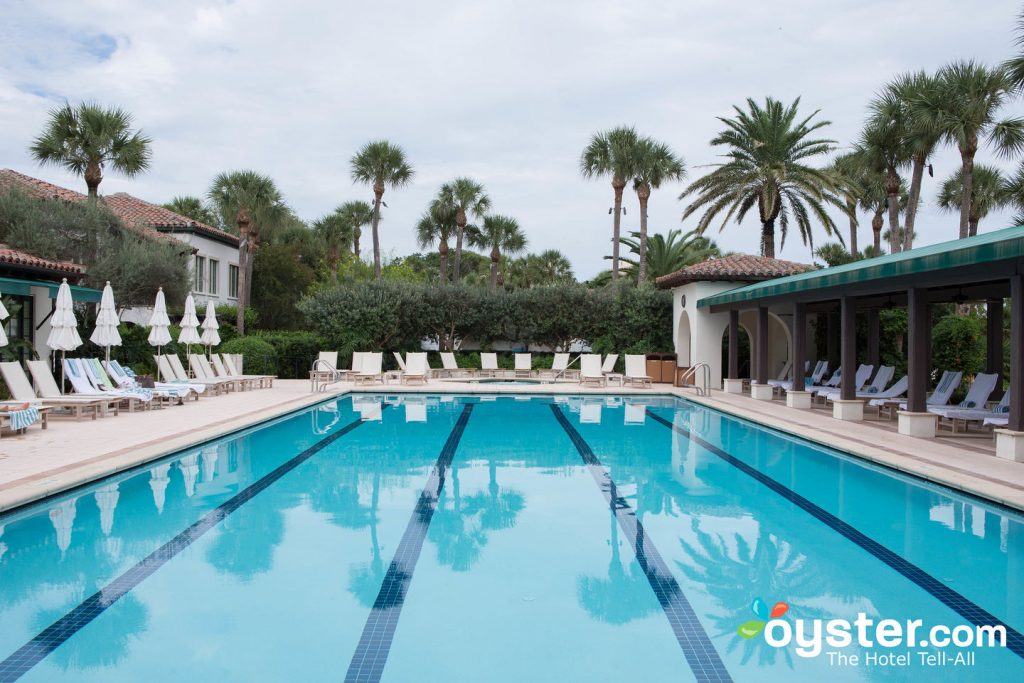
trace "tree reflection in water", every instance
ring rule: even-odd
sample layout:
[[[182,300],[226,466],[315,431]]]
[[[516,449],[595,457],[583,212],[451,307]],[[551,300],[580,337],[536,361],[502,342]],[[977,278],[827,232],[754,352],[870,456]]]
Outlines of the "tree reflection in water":
[[[649,590],[647,578],[636,561],[631,562],[628,572],[624,567],[620,557],[617,519],[613,510],[609,510],[611,559],[607,577],[580,576],[577,581],[577,598],[580,605],[593,617],[606,623],[620,625],[647,616],[657,609],[654,602],[632,599],[631,595],[640,595]]]
[[[147,608],[135,595],[130,592],[121,597],[112,607],[101,614],[89,624],[89,635],[88,639],[70,638],[48,656],[46,661],[56,664],[65,671],[110,667],[119,664],[131,651],[131,645],[137,634],[145,631],[148,626],[149,616]],[[41,632],[63,617],[67,611],[63,606],[37,611],[33,616],[33,627],[36,632]],[[102,647],[96,647],[96,643],[102,643]]]

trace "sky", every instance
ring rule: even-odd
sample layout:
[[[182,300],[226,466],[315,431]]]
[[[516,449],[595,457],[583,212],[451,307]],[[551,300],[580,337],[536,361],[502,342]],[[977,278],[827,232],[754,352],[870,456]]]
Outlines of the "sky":
[[[372,200],[371,190],[351,183],[350,158],[364,142],[384,138],[403,147],[416,173],[412,186],[386,192],[380,243],[386,256],[416,251],[413,225],[441,184],[457,176],[470,176],[485,184],[495,212],[516,217],[527,236],[530,250],[559,249],[571,259],[577,278],[588,279],[609,265],[602,257],[610,252],[612,191],[608,180],[583,180],[577,168],[580,153],[594,132],[625,124],[667,143],[685,160],[690,180],[705,174],[722,153],[708,144],[734,106],[753,98],[801,99],[801,110],[832,122],[824,131],[843,151],[856,138],[870,99],[892,76],[912,69],[934,70],[957,58],[996,64],[1014,54],[1014,25],[1022,4],[1005,0],[969,4],[959,0],[797,0],[718,2],[711,0],[636,0],[629,3],[581,0],[496,2],[484,0],[338,2],[326,0],[272,0],[131,2],[124,0],[0,1],[0,165],[84,192],[84,182],[58,168],[37,166],[26,150],[53,107],[88,100],[124,107],[153,142],[152,168],[136,179],[107,175],[100,193],[124,191],[157,204],[183,194],[203,195],[217,172],[250,168],[272,176],[299,217],[314,220],[348,199]],[[919,245],[956,238],[959,219],[934,205],[939,183],[959,167],[959,153],[947,147],[934,156],[935,179],[926,176],[918,222]],[[681,223],[683,182],[663,185],[650,199],[649,230],[692,229],[696,216]],[[708,232],[724,250],[758,253],[759,224],[755,217]],[[793,233],[777,257],[809,262],[810,252]],[[627,189],[624,230],[638,229],[636,196]],[[982,232],[1007,226],[1011,213],[992,214],[981,223]],[[1015,163],[983,149],[977,159],[1009,170]],[[859,240],[870,244],[870,218],[862,215]],[[1006,116],[1024,113],[1020,100],[1005,109]],[[829,240],[819,225],[813,238],[819,244]]]

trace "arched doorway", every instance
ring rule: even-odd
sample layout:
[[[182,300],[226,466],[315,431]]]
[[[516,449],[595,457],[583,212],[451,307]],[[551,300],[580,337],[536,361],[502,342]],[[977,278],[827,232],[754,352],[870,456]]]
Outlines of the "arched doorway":
[[[687,311],[683,310],[680,315],[677,331],[676,342],[677,365],[683,367],[688,367],[692,365],[691,359],[692,334],[689,316]]]
[[[738,354],[739,366],[738,378],[748,378],[752,377],[752,357],[753,347],[751,334],[747,327],[741,323],[739,326],[739,350]],[[724,378],[728,371],[729,345],[729,329],[727,325],[723,332],[721,342],[721,359]]]

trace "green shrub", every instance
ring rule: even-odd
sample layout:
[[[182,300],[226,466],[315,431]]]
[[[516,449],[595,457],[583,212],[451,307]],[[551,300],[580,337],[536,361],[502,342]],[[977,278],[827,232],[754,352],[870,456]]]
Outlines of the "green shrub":
[[[313,362],[317,357],[320,351],[332,350],[318,334],[307,331],[276,330],[268,331],[261,330],[254,332],[251,336],[265,341],[273,346],[277,354],[278,377],[285,379],[306,378]]]
[[[985,366],[986,354],[983,323],[977,317],[952,314],[940,319],[932,329],[933,368],[940,371],[947,370],[961,371],[964,375],[964,383],[954,398],[959,397],[965,392],[970,377],[982,371]]]
[[[278,356],[274,346],[263,339],[253,336],[242,336],[221,345],[218,350],[222,353],[244,354],[244,373],[249,374],[278,374]]]

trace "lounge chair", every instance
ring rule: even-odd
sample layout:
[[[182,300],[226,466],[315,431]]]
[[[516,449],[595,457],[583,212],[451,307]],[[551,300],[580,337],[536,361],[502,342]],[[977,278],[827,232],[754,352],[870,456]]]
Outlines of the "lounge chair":
[[[426,385],[429,372],[429,367],[427,361],[427,354],[423,352],[407,353],[406,358],[405,367],[401,377],[401,384],[407,384],[414,380]]]
[[[94,379],[85,364],[84,359],[67,358],[62,361],[66,378],[71,384],[75,393],[84,396],[115,398],[125,404],[131,413],[138,407],[148,409],[152,403],[152,394],[146,394],[140,391],[130,391],[104,388]]]
[[[361,359],[359,371],[353,374],[352,378],[355,383],[373,383],[378,381],[383,383],[384,379],[382,366],[383,360],[383,354],[379,352],[365,352]]]
[[[440,356],[443,368],[436,372],[440,373],[444,376],[448,377],[465,376],[471,376],[477,370],[469,368],[459,368],[457,360],[453,352],[441,352]]]
[[[175,401],[180,404],[192,393],[188,388],[180,386],[174,386],[170,388],[163,388],[159,387],[147,388],[140,386],[131,379],[127,384],[123,384],[108,373],[103,364],[97,357],[89,359],[80,359],[81,364],[95,387],[104,391],[118,391],[140,396],[144,400],[150,400],[155,399],[168,402]]]
[[[951,397],[954,392],[960,385],[962,378],[962,372],[958,371],[947,371],[943,372],[942,376],[934,391],[926,398],[926,409],[931,407],[944,406],[948,404]],[[906,410],[907,401],[903,401],[899,406],[901,410]]]
[[[122,388],[138,387],[136,374],[128,368],[124,367],[116,360],[112,359],[104,364],[110,378]],[[197,400],[199,395],[205,391],[205,385],[176,382],[154,382],[155,389],[174,393],[184,398],[190,395]]]
[[[616,380],[620,386],[623,384],[623,374],[615,371],[615,369],[619,356],[618,354],[608,354],[605,358],[603,363],[601,366],[601,371],[608,381]]]
[[[599,354],[582,354],[580,357],[580,376],[579,380],[581,385],[594,384],[603,387],[607,385],[607,378],[601,369],[601,358]]]
[[[647,387],[652,386],[653,379],[646,372],[646,360],[644,355],[635,354],[626,354],[625,360],[624,384],[636,385],[638,384],[642,387]]]
[[[406,365],[405,361],[400,353],[394,350],[393,355],[400,369],[404,373],[406,370]]]
[[[571,371],[568,367],[570,363],[570,353],[555,353],[552,362],[552,367],[548,369],[541,369],[537,372],[540,377],[555,380],[562,378],[569,379],[577,379],[579,374],[579,370],[575,369]]]
[[[805,378],[805,388],[811,386],[815,386],[819,385],[828,368],[828,360],[819,360],[810,375]],[[793,389],[794,379],[785,379],[781,380],[775,379],[769,379],[767,384],[787,392]]]
[[[999,374],[978,373],[973,380],[965,398],[957,406],[929,406],[927,411],[946,417],[950,413],[961,410],[970,410],[981,409],[987,403],[999,380]]]
[[[874,366],[863,364],[858,367],[855,377],[855,394],[865,391],[872,393],[876,393],[882,390],[892,377],[896,368],[889,366],[881,366],[872,384],[869,388],[865,388],[865,384],[873,371]],[[826,398],[830,397],[833,398],[838,397],[841,393],[841,386],[839,387],[824,387],[814,390],[819,397]],[[870,390],[874,387],[874,391]]]
[[[940,424],[948,423],[954,434],[961,425],[966,432],[969,428],[970,424],[975,422],[980,423],[984,426],[1006,426],[1008,422],[1010,392],[1008,388],[1000,400],[990,409],[980,408],[962,408],[952,409],[940,416]]]
[[[219,394],[234,390],[235,386],[235,382],[210,379],[201,381],[190,379],[181,362],[180,358],[175,354],[167,354],[157,358],[162,358],[174,382],[179,382],[184,384],[193,385],[198,384],[208,389],[215,394]]]
[[[259,374],[246,374],[242,372],[240,367],[238,367],[234,358],[238,354],[211,354],[211,360],[213,360],[215,369],[220,377],[220,367],[217,366],[216,359],[222,355],[221,364],[226,374],[222,376],[238,377],[244,379],[248,379],[258,383],[260,388],[272,388],[275,375]]]
[[[212,382],[217,381],[229,383],[233,390],[235,389],[244,391],[248,388],[252,388],[253,382],[234,377],[217,377],[213,369],[210,365],[205,356],[198,354],[189,354],[189,365],[193,374],[199,381],[206,382]]]
[[[481,362],[480,375],[483,377],[496,377],[499,372],[496,353],[490,352],[483,352],[480,354]]]
[[[47,429],[47,413],[52,409],[34,405],[28,402],[0,401],[0,437],[4,428],[8,428],[15,434],[24,434],[29,426],[40,423],[42,429]]]
[[[26,361],[36,385],[34,390],[21,365],[16,362],[0,362],[0,371],[10,394],[15,401],[51,407],[61,411],[65,411],[78,420],[88,414],[94,421],[97,416],[106,416],[111,410],[116,416],[119,412],[119,400],[106,397],[84,397],[63,395],[54,378],[46,361]]]
[[[814,384],[805,386],[805,391],[815,391],[818,389],[832,387],[839,387],[841,380],[842,366],[839,366],[833,373],[824,383],[818,384]],[[825,373],[823,373],[819,378],[819,382],[823,378]]]
[[[532,354],[528,353],[516,353],[514,359],[514,369],[515,377],[520,378],[528,378],[532,376]]]
[[[313,367],[310,371],[310,377],[311,383],[319,381],[334,381],[340,378],[337,366],[338,351],[320,351]],[[230,354],[224,354],[225,356]]]

